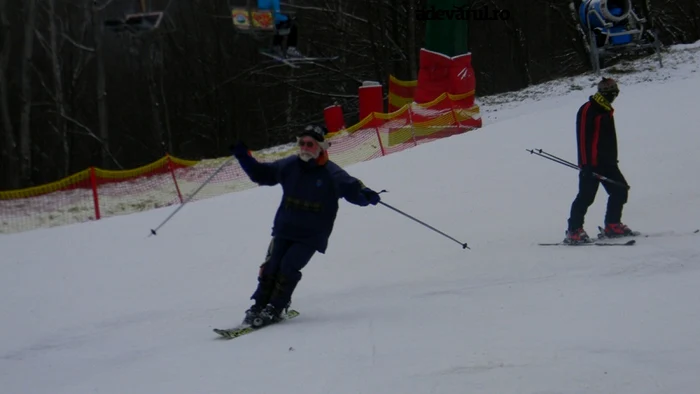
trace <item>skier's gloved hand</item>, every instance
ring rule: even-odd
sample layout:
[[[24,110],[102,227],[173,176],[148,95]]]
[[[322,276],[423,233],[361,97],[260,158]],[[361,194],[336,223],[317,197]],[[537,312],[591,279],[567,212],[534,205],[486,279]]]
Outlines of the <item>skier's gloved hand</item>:
[[[237,141],[230,146],[229,149],[233,155],[237,158],[245,157],[249,153],[249,149],[248,148],[243,142]]]
[[[587,177],[592,177],[593,175],[593,166],[589,165],[583,165],[581,168],[581,172],[582,176]]]
[[[360,193],[365,197],[369,204],[373,205],[377,205],[380,201],[381,199],[378,193],[369,188],[365,187],[365,188],[361,189]]]

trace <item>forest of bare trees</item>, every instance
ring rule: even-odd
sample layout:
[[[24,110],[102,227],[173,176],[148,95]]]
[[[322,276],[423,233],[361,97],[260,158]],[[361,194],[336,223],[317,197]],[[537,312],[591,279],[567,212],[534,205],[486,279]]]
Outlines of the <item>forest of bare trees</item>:
[[[367,79],[387,84],[390,73],[401,79],[416,79],[418,65],[417,55],[424,39],[425,21],[415,19],[416,11],[425,6],[425,0],[283,0],[283,8],[295,11],[300,29],[299,50],[312,56],[339,56],[338,60],[294,69],[259,55],[258,50],[266,43],[234,30],[227,0],[147,0],[149,9],[165,13],[159,29],[140,35],[105,30],[104,21],[140,11],[139,0],[0,0],[0,190],[31,186],[57,180],[92,165],[111,170],[137,167],[162,157],[166,152],[178,157],[195,160],[227,155],[227,146],[235,139],[244,139],[253,150],[288,142],[301,125],[323,121],[323,108],[336,102],[343,106],[348,126],[357,122],[357,87]],[[486,6],[510,11],[508,20],[470,21],[469,39],[479,96],[518,89],[548,80],[591,70],[585,43],[572,13],[575,0],[473,0],[472,7]],[[664,45],[693,42],[700,39],[700,0],[634,0],[635,10],[648,9]]]

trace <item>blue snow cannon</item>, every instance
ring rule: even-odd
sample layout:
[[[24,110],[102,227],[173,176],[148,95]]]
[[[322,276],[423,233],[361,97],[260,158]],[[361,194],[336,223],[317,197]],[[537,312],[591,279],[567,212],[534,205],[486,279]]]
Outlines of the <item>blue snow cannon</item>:
[[[613,45],[627,44],[632,42],[633,38],[631,34],[626,34],[628,21],[631,10],[631,0],[586,0],[581,5],[579,12],[579,16],[584,28],[593,30],[597,29],[601,32],[609,34]]]
[[[579,9],[579,20],[588,37],[591,60],[594,71],[600,74],[601,62],[601,57],[610,54],[618,54],[651,48],[656,52],[660,66],[662,67],[660,51],[660,42],[655,33],[644,26],[646,20],[637,16],[633,9],[631,0],[582,0]]]

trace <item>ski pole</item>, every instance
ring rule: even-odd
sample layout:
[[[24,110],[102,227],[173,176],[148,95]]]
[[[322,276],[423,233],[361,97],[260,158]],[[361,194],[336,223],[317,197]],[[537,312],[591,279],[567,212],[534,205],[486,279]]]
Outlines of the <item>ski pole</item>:
[[[564,164],[568,166],[578,168],[578,166],[572,162],[568,161],[564,159],[542,150],[543,149],[539,149],[538,151],[537,149],[537,153],[541,155],[545,155],[547,157],[551,158]]]
[[[467,244],[468,243],[463,243],[433,227],[406,213],[392,206],[381,201],[378,202],[381,204],[392,210],[413,220],[434,231],[456,242],[461,245],[465,249],[470,249]],[[386,192],[386,190],[382,190],[380,193]]]
[[[199,192],[207,184],[229,163],[236,157],[232,156],[228,159],[207,179],[174,211],[155,229],[151,229],[151,234],[149,234],[149,238],[152,235],[157,235],[157,231],[163,226]]]
[[[545,158],[574,169],[581,171],[581,169],[573,163],[549,153],[540,149],[538,150],[525,150],[532,154],[536,154],[541,157]],[[623,187],[630,189],[629,185],[616,181],[601,175],[594,172],[593,171],[592,175],[603,181]]]
[[[577,170],[582,171],[582,169],[575,165],[575,164],[551,154],[545,152],[541,149],[537,150],[531,150],[525,149],[529,152],[563,165]],[[601,180],[606,182],[630,189],[631,187],[626,184],[609,178],[596,173],[592,171],[592,175]]]
[[[533,154],[535,154],[546,159],[550,160],[568,167],[579,169],[576,165],[572,163],[543,151],[544,150],[541,149],[537,150],[525,150]]]
[[[625,188],[630,189],[629,185],[616,181],[601,175],[594,172],[591,174],[599,179]],[[556,156],[549,153],[545,152],[541,149],[539,149],[539,153],[547,155],[575,169],[580,170],[579,167],[574,164]]]

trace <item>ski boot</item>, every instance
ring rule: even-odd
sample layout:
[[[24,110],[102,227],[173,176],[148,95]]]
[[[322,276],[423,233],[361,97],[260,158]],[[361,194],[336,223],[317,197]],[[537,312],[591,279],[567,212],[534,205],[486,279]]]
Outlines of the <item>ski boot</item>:
[[[637,236],[641,233],[632,230],[627,226],[621,223],[609,223],[603,228],[599,227],[600,234],[599,232],[598,238],[618,238],[632,236]]]
[[[296,59],[302,59],[307,57],[304,55],[295,47],[291,46],[287,48],[286,55],[287,58]]]
[[[254,326],[254,321],[257,317],[258,318],[264,307],[256,304],[252,306],[245,312],[245,317],[243,320],[242,324]]]
[[[282,320],[282,314],[283,310],[280,310],[274,306],[269,304],[252,320],[252,325],[257,328],[278,322]]]
[[[591,243],[592,241],[583,228],[572,230],[571,229],[566,231],[566,236],[563,242],[564,244],[573,245]]]

